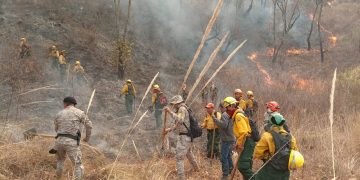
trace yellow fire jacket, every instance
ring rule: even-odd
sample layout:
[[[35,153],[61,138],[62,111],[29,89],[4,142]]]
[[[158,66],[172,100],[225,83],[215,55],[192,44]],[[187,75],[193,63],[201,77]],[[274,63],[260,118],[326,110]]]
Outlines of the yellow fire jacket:
[[[218,127],[214,122],[214,121],[211,115],[209,114],[207,114],[203,121],[202,126],[201,124],[202,128],[205,128],[209,130],[217,129]],[[221,119],[221,113],[217,112],[215,112],[216,116],[217,119]]]
[[[246,101],[242,98],[241,98],[238,103],[238,107],[239,107],[243,110],[247,109],[246,108]]]
[[[120,92],[120,95],[123,95],[129,93],[129,88],[128,84],[125,84],[122,88]],[[132,92],[129,94],[133,94],[131,95],[136,96],[136,90],[133,84],[132,87]]]
[[[239,145],[243,145],[247,137],[250,136],[252,131],[250,126],[248,118],[244,115],[244,113],[241,109],[237,109],[232,117],[234,123],[233,127],[233,131],[237,141],[236,144]]]
[[[275,146],[273,138],[270,132],[264,132],[261,138],[257,144],[254,151],[254,158],[259,159],[266,160],[268,159],[275,154]],[[280,132],[282,134],[287,134],[287,133],[282,126],[273,126],[272,129],[273,130],[276,132]],[[296,150],[298,149],[296,144],[296,140],[292,135],[291,146],[290,144],[291,149]]]

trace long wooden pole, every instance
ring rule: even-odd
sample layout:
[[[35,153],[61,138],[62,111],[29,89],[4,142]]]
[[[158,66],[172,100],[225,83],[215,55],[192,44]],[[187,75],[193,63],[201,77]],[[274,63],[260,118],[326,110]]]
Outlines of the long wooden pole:
[[[214,61],[218,53],[223,45],[229,34],[229,32],[227,32],[225,36],[222,39],[218,45],[212,53],[209,58],[208,61],[199,75],[199,76],[196,80],[194,84],[189,92],[187,97],[185,101],[185,102],[189,99],[196,88],[204,76],[205,74],[208,70]]]
[[[334,98],[336,85],[337,73],[337,69],[335,69],[333,78],[332,82],[332,86],[330,96],[330,103],[329,118],[330,122],[331,140],[331,149],[332,161],[333,179],[334,180],[336,179],[335,164],[334,147],[333,127],[334,115],[333,116],[334,103]]]
[[[230,61],[233,57],[243,46],[247,41],[248,40],[244,40],[228,57],[227,58],[219,67],[210,78],[199,92],[194,98],[190,104],[191,105],[193,104],[196,99],[207,86],[215,77],[222,68]]]
[[[168,113],[169,112],[165,111],[164,116],[164,120],[162,134],[162,149],[165,149],[165,143],[166,133],[166,129],[167,117]]]
[[[211,19],[210,19],[208,24],[206,28],[203,36],[199,46],[196,52],[188,69],[185,76],[182,84],[186,84],[188,77],[191,72],[196,61],[197,60],[200,53],[205,43],[207,38],[209,35],[216,20],[220,12],[223,2],[223,0],[219,0],[213,12]]]

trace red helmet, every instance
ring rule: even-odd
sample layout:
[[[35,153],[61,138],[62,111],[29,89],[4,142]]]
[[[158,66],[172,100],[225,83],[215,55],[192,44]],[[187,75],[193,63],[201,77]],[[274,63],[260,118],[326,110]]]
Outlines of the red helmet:
[[[266,103],[266,108],[268,108],[273,112],[275,112],[279,110],[280,108],[280,107],[278,103],[274,101],[269,101],[271,102]]]

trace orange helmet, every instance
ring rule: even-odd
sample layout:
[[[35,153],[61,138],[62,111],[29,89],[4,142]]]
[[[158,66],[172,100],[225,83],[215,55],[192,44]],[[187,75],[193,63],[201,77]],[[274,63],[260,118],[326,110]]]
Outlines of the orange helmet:
[[[272,112],[275,112],[279,110],[280,109],[280,105],[275,101],[271,101],[267,103],[266,104],[266,108],[270,109]]]

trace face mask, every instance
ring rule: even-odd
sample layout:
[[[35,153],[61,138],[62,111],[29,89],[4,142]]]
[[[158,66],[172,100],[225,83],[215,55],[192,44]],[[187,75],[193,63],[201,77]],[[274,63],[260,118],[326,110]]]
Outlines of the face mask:
[[[267,108],[267,112],[270,113],[272,113],[272,110],[269,108]]]

